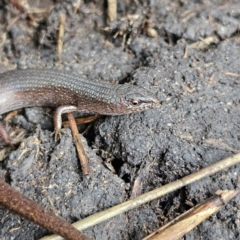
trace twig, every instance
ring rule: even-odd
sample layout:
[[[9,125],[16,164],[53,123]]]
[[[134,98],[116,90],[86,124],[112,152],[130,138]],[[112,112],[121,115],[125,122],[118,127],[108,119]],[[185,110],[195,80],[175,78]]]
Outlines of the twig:
[[[140,178],[141,177],[137,177],[134,182],[134,184],[132,190],[131,197],[129,198],[133,199],[135,197],[139,196],[142,192],[142,182]]]
[[[90,169],[87,156],[84,150],[84,148],[81,140],[80,135],[78,131],[77,125],[75,121],[75,119],[72,113],[69,113],[67,114],[69,122],[73,137],[76,147],[78,153],[78,157],[79,157],[82,170],[84,175],[88,175],[90,173]]]
[[[107,0],[108,7],[107,12],[108,18],[108,22],[112,22],[116,20],[117,16],[117,1],[115,0]]]
[[[81,0],[78,0],[74,1],[73,5],[74,3],[73,12],[76,13],[81,5]]]
[[[12,143],[12,141],[9,135],[6,130],[5,126],[0,122],[0,138],[7,144],[13,146]]]
[[[9,32],[10,31],[12,27],[20,18],[20,16],[15,16],[17,17],[14,17],[8,25],[7,24],[6,31]]]
[[[92,116],[81,118],[75,119],[75,121],[77,124],[81,124],[88,123],[92,122],[100,118],[100,115],[94,115],[96,116]],[[70,125],[69,121],[64,121],[63,123],[62,121],[62,126],[65,127],[69,126]]]
[[[50,213],[46,212],[46,210],[38,204],[30,199],[24,196],[17,191],[12,187],[2,180],[0,180],[0,204],[16,213],[21,216],[27,219],[52,232],[56,233],[60,235],[65,239],[72,240],[88,240],[90,239],[80,232],[70,224],[64,220]]]
[[[213,196],[212,198],[208,199],[201,204],[199,204],[188,211],[179,216],[160,228],[156,230],[141,240],[176,240],[181,238],[187,233],[202,222],[213,214],[220,210],[220,208],[224,206],[233,198],[239,193],[239,189],[237,190],[229,190],[223,191],[217,196]]]
[[[208,48],[211,44],[217,44],[219,42],[219,38],[216,36],[209,36],[211,37],[204,38],[200,38],[199,41],[198,41],[194,43],[189,45],[189,47],[195,49],[199,49],[203,50]]]
[[[28,3],[26,2],[24,6],[21,2],[18,1],[20,0],[10,0],[11,3],[16,6],[16,8],[22,12],[25,12],[29,7]]]
[[[99,213],[97,213],[84,219],[74,223],[73,226],[80,230],[83,230],[93,226],[107,220],[111,218],[127,211],[135,208],[145,203],[163,196],[180,188],[187,185],[225,169],[237,164],[240,163],[240,153],[220,161],[195,173],[189,175],[181,179],[146,193],[118,205],[110,208]],[[57,235],[53,235],[48,237],[42,238],[41,240],[61,240]]]
[[[237,153],[240,151],[239,149],[233,148],[229,146],[229,145],[218,139],[213,139],[210,138],[206,139],[202,142],[208,144],[216,148],[225,150],[230,151],[236,154]]]
[[[40,14],[49,13],[53,10],[55,6],[50,6],[47,8],[32,8],[28,10],[27,11],[28,15],[29,13],[32,14]]]
[[[58,61],[61,62],[62,58],[62,48],[63,42],[64,30],[64,26],[66,18],[66,16],[63,12],[60,16],[59,30],[58,35],[57,47]]]
[[[230,72],[225,72],[226,75],[235,77],[239,77],[240,75],[236,73]]]
[[[27,1],[21,1],[21,2],[18,0],[10,0],[11,3],[16,6],[16,8],[20,11],[25,13],[25,11],[28,15],[28,17],[33,23],[34,19],[34,18],[32,14],[31,13],[27,13],[28,9],[29,9],[29,5]]]
[[[184,50],[184,53],[183,58],[187,58],[188,56],[188,46],[186,46]]]

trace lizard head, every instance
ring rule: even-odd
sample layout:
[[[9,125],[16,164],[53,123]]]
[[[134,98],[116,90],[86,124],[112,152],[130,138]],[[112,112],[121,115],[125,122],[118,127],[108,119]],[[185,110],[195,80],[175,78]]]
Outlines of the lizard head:
[[[151,108],[158,107],[160,106],[160,100],[152,93],[146,89],[138,86],[134,86],[127,84],[123,84],[125,85],[119,85],[118,89],[116,91],[116,96],[119,96],[115,99],[116,101],[115,105],[116,103],[117,109],[121,110],[117,113],[119,111],[116,111],[115,115],[120,114],[125,114],[134,112],[141,111]]]

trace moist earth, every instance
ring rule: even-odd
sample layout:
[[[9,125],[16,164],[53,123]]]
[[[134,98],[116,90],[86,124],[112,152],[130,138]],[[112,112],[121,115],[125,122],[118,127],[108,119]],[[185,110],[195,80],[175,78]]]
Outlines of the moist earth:
[[[234,1],[118,1],[117,21],[107,22],[105,1],[82,1],[78,11],[74,12],[74,1],[60,1],[54,2],[47,0],[39,2],[33,1],[28,2],[30,8],[46,9],[45,13],[34,13],[30,16],[24,11],[6,1],[0,1],[0,72],[16,69],[37,68],[50,68],[69,71],[83,75],[90,80],[102,80],[121,84],[127,82],[145,87],[158,96],[161,101],[161,107],[130,115],[101,117],[83,137],[84,145],[90,162],[91,174],[87,177],[82,174],[70,130],[65,128],[59,143],[53,140],[52,114],[54,109],[42,108],[30,108],[21,110],[10,120],[9,129],[13,136],[19,138],[20,143],[0,164],[0,175],[5,177],[9,184],[50,211],[70,222],[74,222],[130,199],[134,194],[134,184],[137,179],[140,183],[140,194],[172,182],[239,152],[240,148],[240,65],[239,61],[240,51],[239,31],[240,15],[240,2]],[[237,165],[196,182],[156,200],[83,231],[88,236],[93,239],[140,239],[160,226],[197,204],[214,195],[217,190],[236,189],[240,167]],[[240,212],[239,195],[218,212],[188,233],[183,239],[240,239]],[[0,239],[38,239],[49,234],[47,230],[25,220],[0,207]],[[59,19],[63,12],[66,16],[62,60],[58,61],[57,46]]]

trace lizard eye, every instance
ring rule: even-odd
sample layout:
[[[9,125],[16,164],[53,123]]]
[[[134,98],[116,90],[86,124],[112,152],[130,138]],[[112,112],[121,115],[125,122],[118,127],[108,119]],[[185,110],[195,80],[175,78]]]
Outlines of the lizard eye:
[[[139,101],[137,100],[133,100],[132,99],[131,104],[135,106],[139,105]]]

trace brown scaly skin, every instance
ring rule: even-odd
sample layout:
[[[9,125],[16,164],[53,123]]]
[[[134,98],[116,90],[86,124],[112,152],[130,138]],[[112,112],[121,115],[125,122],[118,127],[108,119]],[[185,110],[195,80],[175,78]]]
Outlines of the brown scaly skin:
[[[89,81],[79,76],[48,69],[28,69],[26,70],[19,70],[11,71],[0,74],[0,82],[1,86],[0,91],[0,114],[2,114],[19,108],[35,106],[40,106],[57,107],[56,113],[54,117],[55,132],[57,135],[60,131],[62,123],[60,114],[77,111],[106,115],[121,115],[146,110],[146,109],[160,106],[160,100],[149,91],[144,88],[127,84],[122,85],[114,84],[110,84],[99,82]],[[0,137],[4,139],[3,135],[0,130]]]

